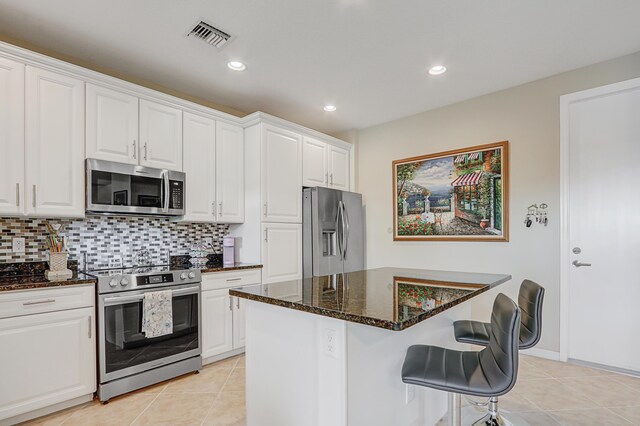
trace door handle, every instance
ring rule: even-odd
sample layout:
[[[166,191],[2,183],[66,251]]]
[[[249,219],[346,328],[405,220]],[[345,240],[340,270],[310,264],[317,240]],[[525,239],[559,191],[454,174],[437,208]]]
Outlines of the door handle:
[[[574,260],[572,263],[575,267],[592,266],[591,263],[584,263],[577,261],[579,260]]]
[[[144,147],[144,160],[147,160],[147,143],[145,140]]]
[[[20,183],[16,183],[16,207],[20,207]]]
[[[35,183],[32,188],[33,196],[32,203],[32,207],[35,208],[36,206],[36,199],[37,191]]]
[[[132,148],[133,155],[133,159],[136,159],[137,158],[136,151],[136,141],[134,138],[132,144],[133,146],[133,150]]]
[[[233,309],[233,297],[231,296],[229,296],[229,308],[231,312]]]
[[[91,339],[92,337],[92,318],[91,314],[88,318],[88,338]]]
[[[216,216],[216,204],[215,199],[212,203],[212,212],[213,216]]]
[[[163,173],[164,191],[164,195],[163,212],[168,212],[170,203],[170,190],[169,185],[170,187],[169,172],[166,170],[164,170]]]

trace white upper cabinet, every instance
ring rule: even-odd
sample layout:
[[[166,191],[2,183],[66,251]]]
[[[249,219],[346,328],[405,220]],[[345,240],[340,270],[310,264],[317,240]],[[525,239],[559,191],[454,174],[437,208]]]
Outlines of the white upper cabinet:
[[[319,186],[324,187],[328,185],[328,146],[325,142],[305,136],[303,140],[303,186],[310,187],[314,187]]]
[[[26,112],[25,117],[25,154],[26,214],[30,216],[63,217],[83,217],[85,208],[84,197],[84,160],[85,156],[84,129],[84,116],[85,98],[83,81],[49,71],[26,66],[25,89]]]
[[[244,131],[242,127],[218,121],[216,129],[216,176],[217,218],[218,222],[231,223],[240,223],[244,221]]]
[[[184,112],[183,142],[183,153],[184,171],[186,175],[186,188],[185,213],[184,220],[191,221],[213,222],[216,218],[216,187],[215,183],[216,175],[215,171],[216,157],[216,124],[213,119],[195,114]]]
[[[90,158],[112,161],[123,163],[138,164],[138,98],[127,94],[103,87],[90,84],[86,84],[86,156]]]
[[[182,157],[182,110],[162,104],[140,99],[140,164],[145,166],[179,171],[183,170]]]
[[[302,225],[290,223],[263,223],[262,228],[262,259],[263,263],[262,280],[263,284],[293,280],[302,279]]]
[[[350,164],[349,151],[329,144],[329,187],[340,190],[349,191],[350,189]]]
[[[302,223],[302,146],[301,135],[296,133],[267,124],[262,124],[261,153],[262,158],[261,179],[263,212],[262,221],[267,222],[287,222]]]
[[[0,215],[18,215],[24,213],[24,78],[25,66],[20,63],[0,58]]]

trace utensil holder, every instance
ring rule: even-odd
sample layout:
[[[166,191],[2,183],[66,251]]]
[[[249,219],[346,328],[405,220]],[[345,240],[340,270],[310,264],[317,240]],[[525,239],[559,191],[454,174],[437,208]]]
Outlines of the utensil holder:
[[[58,272],[65,271],[67,270],[68,252],[49,252],[49,267],[51,271]]]

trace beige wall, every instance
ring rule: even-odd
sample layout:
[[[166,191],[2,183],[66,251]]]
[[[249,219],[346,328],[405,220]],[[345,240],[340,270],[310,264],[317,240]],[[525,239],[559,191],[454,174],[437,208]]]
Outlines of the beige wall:
[[[640,76],[640,52],[634,54],[530,83],[359,131],[356,137],[358,148],[358,190],[363,193],[366,212],[368,267],[391,265],[436,269],[508,273],[513,275],[513,280],[499,289],[515,298],[519,284],[525,277],[538,281],[547,289],[544,311],[543,337],[537,348],[559,351],[559,96],[566,94]],[[391,164],[392,160],[503,140],[510,140],[510,243],[458,242],[394,242],[392,238],[392,197]],[[535,226],[528,229],[522,224],[529,204],[543,202],[549,205],[549,227]],[[474,305],[474,316],[486,319],[496,290]]]

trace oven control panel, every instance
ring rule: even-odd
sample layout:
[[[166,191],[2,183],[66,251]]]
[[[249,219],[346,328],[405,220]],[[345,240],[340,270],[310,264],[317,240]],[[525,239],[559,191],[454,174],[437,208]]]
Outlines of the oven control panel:
[[[170,283],[174,282],[174,277],[172,273],[166,273],[164,274],[137,276],[136,279],[137,286],[154,285]]]

